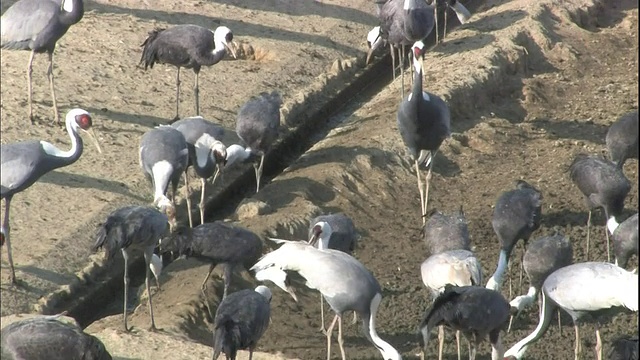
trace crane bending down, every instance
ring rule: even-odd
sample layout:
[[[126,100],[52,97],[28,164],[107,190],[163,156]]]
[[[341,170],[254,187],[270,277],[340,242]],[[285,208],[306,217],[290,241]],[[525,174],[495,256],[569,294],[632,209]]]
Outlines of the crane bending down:
[[[615,218],[610,218],[607,223],[608,230],[611,231],[615,264],[621,267],[626,268],[629,258],[633,255],[638,256],[638,244],[639,232],[638,213],[636,213],[619,224],[618,224]]]
[[[343,343],[342,328],[342,317],[345,311],[355,311],[362,319],[364,333],[368,340],[379,350],[385,360],[397,360],[401,359],[399,352],[392,346],[378,336],[375,326],[375,320],[379,305],[382,299],[381,287],[375,278],[361,263],[351,256],[338,250],[320,250],[305,242],[285,242],[281,247],[265,255],[250,269],[256,273],[256,279],[262,281],[269,280],[296,299],[295,291],[289,284],[286,271],[298,272],[306,281],[306,285],[310,288],[320,291],[336,315],[327,331],[327,360],[331,357],[331,336],[334,326],[338,321],[338,342],[343,360],[346,359]]]
[[[639,120],[638,109],[622,116],[610,126],[605,139],[610,158],[619,168],[623,168],[625,161],[630,158],[638,159],[639,155],[639,133]]]

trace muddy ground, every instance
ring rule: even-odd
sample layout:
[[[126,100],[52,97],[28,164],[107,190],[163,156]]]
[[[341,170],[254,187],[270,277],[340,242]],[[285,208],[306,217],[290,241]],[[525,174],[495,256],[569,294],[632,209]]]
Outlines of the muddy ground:
[[[493,203],[501,192],[511,189],[516,179],[526,179],[544,192],[543,224],[533,237],[547,235],[558,229],[572,239],[576,261],[584,261],[587,212],[582,197],[569,180],[567,169],[576,153],[602,153],[608,124],[638,106],[638,3],[630,1],[600,3],[584,0],[562,2],[514,0],[483,2],[470,23],[459,28],[426,56],[425,88],[449,101],[454,132],[436,159],[429,205],[447,212],[464,206],[474,250],[482,263],[486,280],[497,263],[498,243],[490,224]],[[201,75],[201,97],[205,116],[231,127],[236,109],[253,93],[274,88],[282,90],[291,102],[338,58],[363,55],[363,35],[373,23],[373,5],[367,2],[256,1],[244,9],[235,2],[225,4],[204,2],[155,3],[147,10],[142,3],[111,2],[89,3],[84,28],[72,28],[57,52],[59,100],[63,107],[84,106],[96,116],[106,155],[98,156],[90,146],[78,163],[43,177],[42,181],[15,198],[11,214],[15,256],[23,286],[13,289],[6,284],[6,257],[2,263],[2,315],[30,311],[37,298],[69,283],[79,269],[65,260],[88,255],[95,227],[108,212],[126,203],[148,203],[151,193],[137,166],[137,141],[144,130],[173,116],[175,71],[161,66],[146,73],[135,69],[140,43],[154,23],[207,22],[204,12],[224,17],[251,14],[255,17],[238,24],[237,37],[276,56],[259,60],[226,61]],[[363,94],[329,123],[337,126],[304,155],[227,217],[263,236],[302,238],[311,217],[322,212],[344,211],[352,217],[362,236],[355,256],[372,271],[383,287],[384,295],[377,322],[378,333],[410,359],[418,352],[415,332],[429,299],[419,276],[419,265],[427,256],[420,234],[419,201],[413,169],[397,131],[395,120],[401,85],[398,79],[380,92]],[[210,346],[211,334],[199,285],[209,266],[188,259],[170,264],[162,275],[163,289],[153,295],[158,325],[168,333],[184,335]],[[318,294],[303,290],[299,304],[275,288],[272,304],[272,322],[258,350],[304,359],[325,359],[325,338],[319,331]],[[2,51],[2,143],[29,138],[65,138],[62,132],[49,126],[50,114],[46,81],[36,82],[35,99],[45,99],[36,108],[44,123],[31,127],[24,116],[24,65],[27,55]],[[574,335],[569,318],[564,314],[562,335],[553,325],[540,343],[529,348],[530,358],[572,359]],[[358,327],[349,325],[345,333],[347,356],[354,359],[380,358],[378,351],[365,340]],[[620,316],[602,329],[606,352],[613,337],[636,333],[636,315]],[[503,339],[507,348],[536,328],[537,310],[530,310]],[[606,260],[603,215],[596,211],[592,233],[591,259]],[[93,323],[87,331],[116,333],[121,324],[118,303],[102,313],[115,315]],[[104,22],[124,35],[101,40],[99,50],[88,50],[90,39],[99,39]],[[214,310],[222,291],[218,275],[209,284],[207,301]],[[148,327],[148,313],[143,305],[132,315],[132,324],[138,328]],[[625,217],[638,210],[638,186],[634,185],[626,203]],[[596,343],[592,325],[582,329],[583,345],[590,348]],[[234,278],[234,289],[256,285],[246,273]],[[624,170],[635,185],[638,175],[637,161],[631,160]],[[64,52],[79,54],[88,70],[73,71],[77,65]],[[193,105],[190,90],[184,85],[182,109],[187,112]],[[126,349],[141,358],[149,358],[142,345]],[[480,348],[478,359],[490,359],[489,346]],[[450,340],[445,349],[448,359],[456,358]],[[41,60],[35,74],[46,68]],[[435,345],[429,348],[429,356],[435,355]],[[270,11],[273,6],[287,14]],[[340,356],[336,345],[332,356]],[[585,348],[587,359],[594,354]]]

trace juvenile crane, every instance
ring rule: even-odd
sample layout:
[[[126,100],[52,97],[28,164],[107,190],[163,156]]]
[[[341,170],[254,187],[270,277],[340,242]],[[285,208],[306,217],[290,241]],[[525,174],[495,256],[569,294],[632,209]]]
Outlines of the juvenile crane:
[[[467,223],[462,206],[458,212],[448,215],[439,211],[435,210],[425,223],[422,231],[424,240],[427,247],[427,253],[432,255],[452,250],[471,250],[470,245],[470,241]]]
[[[523,252],[523,257],[526,250],[526,245],[532,233],[540,227],[542,206],[542,193],[522,179],[516,182],[516,189],[502,193],[498,199],[493,213],[492,226],[498,238],[501,247],[498,264],[494,273],[489,280],[486,286],[487,288],[499,291],[502,283],[504,273],[507,268],[512,250],[520,239],[523,239],[525,249]],[[520,273],[520,289],[522,281],[522,262],[521,260]],[[509,288],[509,298],[512,293],[511,279],[510,275]]]
[[[47,53],[49,61],[47,74],[50,86],[54,113],[54,119],[58,125],[60,121],[55,93],[53,69],[53,54],[58,40],[64,36],[68,29],[82,19],[84,12],[83,0],[64,0],[60,2],[51,0],[19,0],[6,10],[0,19],[1,35],[0,45],[3,49],[18,50],[31,50],[27,71],[28,91],[28,111],[30,122],[34,122],[32,103],[32,65],[36,53]]]
[[[100,360],[111,360],[112,358],[102,342],[97,338],[84,332],[79,326],[58,320],[59,315],[51,316],[38,316],[14,322],[4,327],[0,335],[0,354],[2,359],[36,359],[59,360],[83,359]]]
[[[186,141],[189,152],[189,160],[187,170],[189,166],[192,166],[196,174],[201,180],[201,195],[199,204],[200,216],[200,223],[204,223],[204,206],[206,183],[207,179],[213,177],[212,184],[213,184],[222,170],[226,162],[227,152],[227,148],[220,140],[224,134],[224,130],[221,126],[206,120],[199,116],[179,120],[173,123],[172,127],[176,129],[182,133]],[[189,224],[193,228],[193,222],[191,212],[191,205],[190,194],[186,198],[187,203]],[[189,192],[189,186],[187,181],[186,186],[187,191]],[[185,175],[185,182],[188,178],[187,173]]]
[[[199,99],[199,73],[202,67],[215,65],[222,60],[228,50],[235,59],[236,57],[233,40],[233,34],[229,28],[221,26],[212,31],[206,28],[190,24],[179,25],[166,29],[156,29],[152,31],[142,45],[143,51],[141,56],[140,65],[144,65],[144,69],[153,68],[154,63],[169,64],[177,67],[176,84],[176,113],[174,121],[179,119],[180,68],[193,69],[195,76],[194,92],[195,100],[195,114],[200,116]]]
[[[265,255],[251,268],[259,281],[269,280],[288,293],[297,301],[294,289],[289,285],[287,271],[296,272],[306,280],[306,286],[320,291],[336,315],[327,331],[327,360],[331,355],[331,334],[336,322],[338,322],[338,342],[343,360],[346,358],[343,345],[342,326],[342,316],[347,311],[355,311],[362,319],[365,336],[380,352],[385,360],[398,360],[402,358],[397,350],[378,336],[375,327],[375,320],[379,305],[382,299],[382,290],[377,280],[361,263],[351,256],[338,250],[320,250],[304,242],[285,242],[281,247]]]
[[[158,245],[161,238],[166,235],[170,228],[169,219],[166,215],[153,208],[140,206],[126,206],[112,212],[99,229],[96,241],[92,249],[95,252],[104,247],[106,260],[112,262],[118,250],[121,251],[124,261],[124,327],[126,332],[130,331],[127,322],[128,309],[127,305],[129,282],[128,268],[129,250],[136,249],[143,249],[146,266],[145,284],[148,297],[148,304],[151,321],[150,330],[157,330],[155,323],[150,288],[151,267],[153,252]]]
[[[236,122],[236,133],[247,146],[245,149],[240,146],[230,146],[227,150],[227,161],[230,163],[240,160],[245,160],[252,154],[259,156],[261,158],[259,164],[254,163],[254,167],[256,176],[256,192],[259,192],[260,181],[262,174],[265,155],[278,137],[278,131],[280,124],[280,107],[282,103],[281,95],[275,91],[270,94],[265,92],[247,101],[238,111]]]
[[[606,143],[610,158],[621,169],[628,158],[638,159],[639,144],[638,141],[639,123],[638,110],[634,111],[624,115],[610,126],[606,135]]]
[[[101,154],[101,149],[92,127],[92,119],[89,113],[82,109],[72,109],[67,113],[65,121],[67,131],[71,140],[71,149],[67,151],[61,150],[49,142],[34,140],[0,145],[0,159],[1,163],[0,174],[1,183],[0,190],[0,198],[5,199],[5,206],[4,217],[2,225],[4,242],[6,242],[9,263],[11,270],[11,280],[15,285],[16,279],[11,250],[9,217],[11,201],[14,195],[30,187],[45,174],[55,169],[70,165],[77,161],[83,153],[83,141],[79,134],[80,131],[87,133],[93,140],[97,149]]]
[[[266,286],[260,285],[253,290],[249,289],[239,291],[229,294],[220,304],[217,309],[214,322],[213,359],[217,359],[220,353],[224,353],[227,360],[236,360],[237,350],[249,349],[249,359],[251,359],[258,342],[268,327],[270,319],[270,303],[272,296],[271,291]]]
[[[423,360],[430,332],[435,326],[446,325],[456,330],[460,330],[470,343],[470,349],[469,360],[475,359],[477,346],[488,336],[492,347],[491,360],[501,360],[504,350],[502,345],[501,332],[505,326],[509,315],[509,305],[500,293],[495,291],[478,286],[467,286],[459,287],[451,285],[447,285],[442,293],[427,311],[419,328],[420,334],[420,341],[422,349],[421,358]]]
[[[578,154],[569,168],[571,179],[584,196],[587,205],[589,209],[587,224],[587,245],[586,250],[588,259],[589,253],[590,235],[591,217],[593,209],[604,208],[605,217],[608,221],[613,217],[614,219],[620,216],[624,208],[624,201],[631,188],[631,184],[620,168],[613,163],[600,157],[587,156],[586,154]],[[607,244],[607,258],[610,262],[610,242],[608,233],[605,229],[605,233]]]
[[[619,225],[614,218],[610,218],[607,224],[607,226],[612,235],[613,251],[615,259],[615,264],[624,268],[625,268],[630,257],[634,255],[638,256],[638,232],[639,228],[638,223],[638,212],[628,218]]]
[[[423,70],[422,65],[425,45],[421,42],[416,42],[412,48],[414,55],[413,63],[415,68],[414,79],[411,93],[401,101],[397,114],[397,122],[400,133],[405,145],[409,150],[414,160],[420,195],[422,220],[424,225],[427,208],[429,191],[429,184],[435,155],[443,141],[451,135],[450,124],[450,111],[445,102],[439,97],[431,93],[423,92],[422,80],[423,76]],[[422,186],[420,171],[422,165],[427,166],[427,174],[425,178],[425,187]]]
[[[596,345],[595,349],[598,360],[602,360],[602,345],[599,327],[606,318],[621,312],[629,311],[638,312],[638,275],[627,271],[610,263],[594,262],[585,262],[570,265],[557,270],[547,277],[542,288],[542,311],[540,315],[540,320],[535,330],[529,335],[511,347],[505,354],[505,359],[521,359],[529,346],[543,336],[549,326],[553,310],[560,308],[569,314],[573,319],[576,336],[575,343],[575,358],[579,360],[582,350],[578,327],[582,321],[593,321],[596,329]]]

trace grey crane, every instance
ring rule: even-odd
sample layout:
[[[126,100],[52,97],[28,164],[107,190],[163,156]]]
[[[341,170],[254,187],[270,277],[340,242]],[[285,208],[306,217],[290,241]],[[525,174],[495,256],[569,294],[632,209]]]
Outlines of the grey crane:
[[[61,315],[37,316],[12,323],[4,327],[1,332],[0,353],[2,359],[37,359],[60,360],[111,360],[112,358],[102,342],[97,338],[84,332],[77,324],[71,324],[58,319]]]
[[[254,163],[254,167],[256,176],[256,192],[259,191],[260,183],[265,155],[278,137],[278,131],[280,124],[280,107],[282,103],[281,95],[274,90],[271,94],[263,92],[247,101],[238,111],[236,122],[236,130],[237,134],[248,147],[244,148],[236,144],[231,146],[227,149],[227,158],[229,163],[246,159],[253,154],[261,157],[259,164]]]
[[[47,73],[49,81],[54,113],[54,119],[56,123],[60,122],[55,92],[53,69],[53,55],[57,41],[64,36],[70,26],[76,24],[82,19],[84,12],[83,0],[64,0],[60,1],[46,0],[19,0],[6,10],[0,19],[1,35],[0,45],[3,49],[18,50],[27,50],[31,51],[27,69],[28,91],[28,105],[29,117],[32,123],[34,122],[32,103],[32,64],[36,53],[47,53],[49,62]]]
[[[105,250],[105,258],[109,261],[113,261],[117,251],[121,251],[124,261],[124,327],[127,332],[131,330],[127,324],[128,307],[127,306],[129,281],[128,268],[129,250],[140,249],[144,250],[145,268],[146,273],[145,280],[146,289],[148,296],[148,304],[151,320],[150,330],[156,330],[150,288],[151,267],[154,249],[158,246],[160,239],[168,233],[171,227],[169,218],[164,214],[153,208],[141,206],[126,206],[113,211],[99,228],[96,241],[92,249],[95,252],[102,248]]]
[[[200,116],[195,116],[176,121],[171,126],[181,132],[186,140],[189,153],[189,161],[188,166],[193,167],[197,176],[201,178],[201,195],[199,204],[200,216],[200,223],[204,223],[204,204],[206,185],[206,179],[213,177],[212,184],[214,183],[226,163],[227,151],[226,147],[220,140],[224,134],[224,127],[206,120]],[[188,218],[190,226],[193,227],[193,222],[191,212],[191,204],[190,195],[187,195]],[[189,186],[187,181],[186,187],[189,193]],[[189,178],[185,173],[185,182]]]
[[[615,264],[624,268],[625,268],[630,257],[635,254],[638,257],[638,212],[619,224],[618,224],[615,218],[610,218],[607,223],[607,226],[612,235],[613,251],[615,259]]]
[[[637,160],[639,156],[638,151],[639,146],[638,139],[639,126],[638,109],[622,116],[610,126],[606,135],[606,143],[608,151],[612,161],[616,163],[619,168],[622,168],[627,159],[632,158]]]
[[[521,238],[524,244],[523,258],[526,251],[526,245],[531,235],[540,227],[543,197],[540,191],[530,184],[523,180],[517,180],[516,189],[505,192],[500,195],[495,206],[492,221],[492,226],[498,238],[500,245],[499,261],[496,269],[486,285],[487,288],[499,291],[502,283],[504,273],[508,265],[512,250]],[[522,262],[521,260],[519,289],[521,289],[522,279]],[[509,286],[509,297],[512,296],[511,276]]]
[[[455,213],[448,215],[435,209],[431,211],[431,216],[427,215],[428,219],[424,225],[422,230],[422,234],[427,248],[427,252],[432,255],[451,250],[471,250],[468,228],[462,205],[461,208]]]
[[[176,225],[176,218],[175,197],[180,178],[184,174],[186,179],[186,169],[188,165],[189,155],[186,141],[182,133],[170,126],[160,126],[146,132],[141,139],[140,145],[139,162],[145,176],[152,184],[154,191],[154,205],[167,215],[173,227]],[[170,183],[172,188],[171,201],[166,195]]]
[[[79,134],[79,130],[89,134],[101,154],[101,149],[93,129],[92,118],[86,110],[76,108],[68,112],[65,120],[66,128],[71,140],[71,149],[67,151],[61,150],[49,142],[34,140],[0,145],[0,159],[1,163],[0,174],[0,198],[5,200],[5,206],[4,217],[2,225],[4,242],[6,241],[8,257],[11,270],[11,280],[15,285],[16,279],[11,250],[9,216],[10,204],[14,195],[30,187],[43,175],[55,169],[72,164],[78,160],[84,151],[83,141]]]
[[[249,349],[249,360],[252,360],[253,352],[258,342],[268,327],[270,320],[270,303],[272,295],[268,287],[261,285],[252,290],[246,289],[232,293],[224,299],[217,308],[214,322],[213,355],[213,360],[217,359],[220,353],[224,353],[227,360],[236,360],[237,350]]]
[[[639,339],[637,335],[633,336],[623,336],[618,338],[612,342],[611,349],[607,357],[608,360],[637,360],[640,354],[639,349]]]
[[[519,295],[510,302],[511,310],[516,312],[516,317],[525,308],[533,304],[546,278],[557,269],[570,265],[573,261],[573,251],[571,242],[569,238],[559,233],[553,234],[555,235],[542,237],[531,242],[527,248],[522,259],[522,265],[530,283],[529,289],[526,295]],[[509,323],[508,332],[510,330],[514,316],[512,316]]]
[[[351,255],[355,248],[359,235],[351,219],[343,213],[335,213],[337,214],[321,215],[311,220],[309,230],[309,243],[319,249],[332,249],[342,251]],[[320,330],[326,334],[324,315],[324,302],[322,296],[320,297],[321,307],[321,325]],[[354,312],[354,324],[357,319]]]
[[[179,120],[180,68],[193,69],[195,76],[194,90],[196,115],[200,115],[199,100],[199,73],[202,67],[215,65],[222,60],[228,50],[235,59],[236,57],[233,40],[233,34],[229,28],[221,26],[212,31],[206,28],[190,24],[176,26],[166,29],[155,29],[149,33],[147,38],[141,46],[143,49],[139,65],[144,65],[144,69],[153,68],[154,63],[169,64],[177,67],[176,84],[176,114],[174,120]]]
[[[441,39],[439,39],[438,18],[438,0],[426,0],[427,4],[431,5],[431,3],[435,2],[434,7],[434,14],[436,33],[436,44],[441,41],[446,37],[448,7],[449,8],[453,9],[460,23],[463,24],[467,23],[472,14],[469,11],[463,4],[456,0],[445,0],[446,7],[444,13],[444,21],[443,34]]]
[[[423,75],[422,65],[425,45],[421,42],[416,42],[413,46],[414,58],[413,62],[415,68],[414,81],[411,92],[400,104],[397,113],[397,122],[399,131],[405,145],[414,159],[421,203],[421,213],[423,225],[426,221],[425,217],[427,209],[430,179],[435,155],[443,141],[450,136],[450,112],[446,103],[439,96],[423,91],[422,81]],[[424,189],[421,180],[420,169],[421,165],[427,166]]]
[[[474,360],[476,355],[476,348],[488,335],[492,348],[491,360],[502,360],[503,351],[501,331],[505,327],[509,314],[509,304],[499,292],[479,286],[464,286],[460,287],[449,284],[445,286],[444,292],[438,297],[426,312],[424,318],[419,327],[420,335],[419,339],[422,347],[422,359],[424,360],[424,352],[428,343],[430,331],[436,326],[446,325],[456,330],[460,330],[470,343],[469,359]]]
[[[578,154],[570,166],[570,177],[572,181],[584,195],[586,203],[589,209],[587,224],[587,247],[586,249],[587,261],[589,256],[590,232],[592,210],[598,208],[603,208],[607,222],[612,217],[616,218],[621,215],[624,205],[625,199],[631,188],[631,184],[620,168],[613,163],[603,158],[582,154]],[[607,258],[610,262],[610,242],[608,232],[605,231],[607,246]]]
[[[174,252],[181,256],[192,257],[196,259],[210,263],[210,268],[201,286],[203,293],[206,289],[207,282],[217,264],[224,265],[224,287],[223,300],[227,296],[233,270],[238,264],[248,270],[259,259],[262,253],[262,242],[259,236],[247,229],[220,221],[201,224],[193,228],[180,228],[161,240],[160,247],[162,252]]]
[[[477,285],[481,285],[482,281],[482,271],[480,263],[471,251],[460,249],[441,252],[432,255],[421,264],[421,277],[424,285],[431,291],[434,302],[439,295],[443,293],[446,285],[464,286]],[[442,324],[439,328],[438,340],[439,338],[438,355],[438,359],[441,360],[442,356],[444,340],[444,327]],[[456,339],[458,358],[460,360],[460,331],[456,330]]]
[[[397,360],[401,359],[399,352],[392,346],[378,336],[375,326],[375,320],[379,305],[382,299],[382,291],[378,282],[368,269],[353,257],[341,251],[328,249],[321,250],[305,242],[286,241],[279,248],[263,256],[250,270],[255,271],[256,279],[260,281],[271,281],[283,290],[289,293],[297,301],[294,288],[290,285],[287,271],[296,272],[306,280],[306,286],[320,291],[336,315],[327,330],[327,360],[331,357],[331,336],[334,326],[338,321],[338,342],[343,360],[346,358],[343,345],[342,326],[342,316],[347,311],[355,311],[362,320],[364,333],[368,340],[379,350],[385,360]]]
[[[627,271],[610,263],[594,262],[585,262],[570,265],[557,270],[547,277],[542,288],[542,309],[539,322],[534,331],[505,352],[505,359],[521,359],[529,346],[543,336],[549,326],[553,310],[560,308],[566,312],[572,317],[576,334],[575,359],[579,358],[582,351],[578,327],[581,322],[595,320],[596,336],[597,343],[595,348],[598,360],[602,359],[602,346],[599,327],[606,317],[625,311],[638,312],[638,275]]]

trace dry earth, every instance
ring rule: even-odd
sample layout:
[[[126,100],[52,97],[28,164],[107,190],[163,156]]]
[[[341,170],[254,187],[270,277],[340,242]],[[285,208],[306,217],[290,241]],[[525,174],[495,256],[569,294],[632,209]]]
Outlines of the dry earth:
[[[638,5],[635,1],[603,2],[576,0],[562,2],[516,0],[483,2],[470,23],[459,28],[427,55],[425,88],[447,99],[452,111],[454,136],[444,144],[436,161],[429,206],[449,212],[464,206],[474,249],[482,263],[486,279],[494,271],[499,247],[490,224],[493,203],[501,192],[512,188],[515,179],[527,179],[544,193],[543,221],[534,238],[559,230],[573,240],[575,261],[584,261],[587,212],[580,193],[568,178],[567,168],[576,153],[602,153],[607,125],[638,105]],[[152,3],[153,9],[143,9],[144,4],[116,2],[90,3],[81,27],[72,28],[57,52],[59,95],[64,108],[83,105],[95,114],[106,153],[101,158],[90,147],[75,165],[57,171],[15,198],[12,219],[15,258],[23,284],[16,289],[6,285],[6,262],[3,258],[2,315],[30,311],[37,298],[69,284],[79,269],[78,257],[87,257],[94,230],[108,212],[124,204],[148,202],[150,192],[136,165],[137,140],[144,131],[172,116],[175,72],[161,67],[145,73],[134,68],[145,32],[157,24],[192,22],[205,24],[213,20],[199,14],[218,14],[236,33],[237,38],[274,56],[263,60],[226,61],[202,75],[201,95],[217,101],[205,101],[204,115],[231,127],[236,109],[253,93],[273,88],[283,91],[288,102],[301,101],[303,91],[338,58],[362,56],[363,36],[374,21],[370,2],[323,1],[272,1],[241,2],[223,4],[206,2]],[[328,123],[338,125],[304,155],[243,204],[229,218],[263,236],[301,238],[311,217],[322,212],[344,211],[352,217],[362,236],[355,256],[373,272],[385,290],[377,321],[378,333],[411,359],[418,350],[415,331],[429,300],[419,277],[419,265],[427,256],[420,235],[419,203],[413,170],[396,129],[395,115],[399,99],[399,80],[376,94],[365,94]],[[209,266],[191,260],[173,262],[162,274],[163,289],[154,294],[157,324],[175,337],[151,336],[142,330],[132,335],[121,334],[120,303],[102,313],[116,314],[93,323],[87,330],[100,335],[110,348],[130,350],[132,358],[152,358],[145,348],[159,347],[165,355],[181,335],[210,346],[211,331],[199,285]],[[312,291],[302,291],[299,304],[277,288],[272,302],[272,322],[258,349],[301,359],[325,359],[325,338],[319,331],[318,295]],[[29,138],[64,139],[64,134],[46,124],[31,126],[25,121],[23,64],[27,54],[2,52],[2,143]],[[562,335],[555,326],[527,353],[534,359],[572,359],[574,335],[569,318],[564,314]],[[355,359],[379,359],[379,352],[364,339],[358,326],[346,326],[347,357]],[[636,315],[624,315],[602,328],[606,352],[611,339],[624,334],[637,334]],[[535,328],[538,313],[534,308],[521,319],[503,341],[508,348]],[[592,230],[592,259],[606,260],[603,216],[597,212]],[[36,85],[37,112],[50,118],[46,81]],[[206,300],[213,310],[221,295],[221,282],[216,271]],[[625,217],[638,210],[638,186],[634,185],[626,202]],[[137,330],[148,326],[148,313],[143,305],[131,317]],[[596,339],[590,324],[581,331],[588,359]],[[638,162],[632,159],[624,171],[635,185],[638,179]],[[256,285],[246,273],[234,278],[234,289]],[[105,22],[122,36],[100,39]],[[189,89],[184,90],[183,110],[193,105]],[[203,358],[208,351],[188,356],[176,349],[177,358]],[[490,359],[488,344],[480,348],[478,359]],[[457,358],[448,333],[447,359]],[[35,74],[43,74],[44,65],[40,62]],[[85,57],[78,72],[76,60]],[[251,12],[251,20],[237,20]],[[435,346],[430,346],[429,356],[435,356]],[[257,85],[237,86],[250,80]],[[89,43],[100,49],[89,52]],[[340,356],[335,345],[332,356]]]

